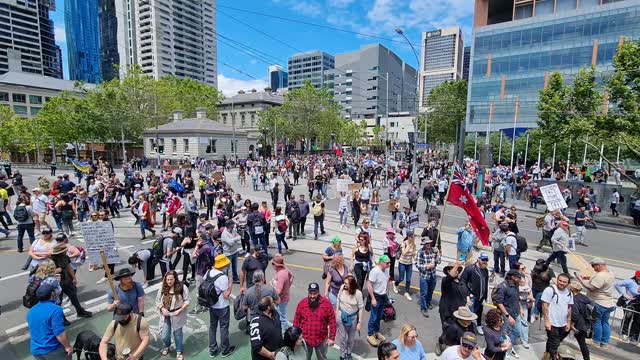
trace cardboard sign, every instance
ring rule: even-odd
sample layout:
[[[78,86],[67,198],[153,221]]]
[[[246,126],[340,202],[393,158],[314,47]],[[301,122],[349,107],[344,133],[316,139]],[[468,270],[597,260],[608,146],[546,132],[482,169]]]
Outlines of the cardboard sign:
[[[80,227],[85,243],[85,247],[88,259],[91,264],[97,265],[102,263],[100,251],[103,250],[107,259],[107,264],[115,264],[120,263],[120,260],[117,248],[117,244],[111,222],[105,221],[98,221],[96,222],[84,222],[80,223]]]
[[[558,209],[563,209],[568,207],[557,184],[553,184],[549,185],[543,186],[539,188],[544,199],[548,210],[551,211]]]
[[[189,164],[185,164],[181,165],[163,165],[162,168],[163,170],[170,171],[174,171],[180,169],[180,168],[185,169],[191,169],[191,165]]]
[[[218,172],[214,172],[211,176],[213,179],[219,182],[223,177],[223,175],[222,173],[217,171]]]
[[[351,192],[358,190],[358,191],[361,190],[362,186],[362,183],[352,183],[348,185],[348,190]]]
[[[338,179],[336,182],[336,191],[339,192],[347,192],[349,189],[349,185],[353,183],[354,182],[350,179],[348,178],[346,179]]]

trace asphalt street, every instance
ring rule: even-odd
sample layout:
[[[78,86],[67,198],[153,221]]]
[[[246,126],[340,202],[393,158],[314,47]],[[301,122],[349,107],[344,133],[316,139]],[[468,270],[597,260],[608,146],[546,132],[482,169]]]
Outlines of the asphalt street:
[[[10,350],[19,359],[28,358],[27,327],[25,323],[26,309],[20,303],[26,287],[27,273],[18,269],[24,264],[27,255],[15,253],[17,232],[13,231],[9,238],[0,240],[0,304],[2,308],[0,340],[4,338],[8,343],[0,344],[0,354]],[[326,205],[328,215],[326,220],[327,234],[314,242],[309,235],[304,239],[289,243],[294,252],[285,259],[296,276],[288,312],[292,320],[296,303],[305,296],[307,284],[312,281],[321,282],[320,275],[321,257],[317,254],[326,247],[333,236],[338,235],[342,237],[346,246],[353,243],[353,226],[346,230],[340,229],[337,216],[338,202],[335,192],[335,185],[331,184]],[[578,252],[587,259],[597,256],[607,259],[615,270],[617,278],[624,278],[640,267],[637,263],[638,236],[619,232],[614,226],[603,230],[591,231],[587,235],[588,248],[579,247]],[[396,302],[397,320],[383,325],[384,333],[389,337],[397,337],[400,327],[405,321],[414,323],[418,328],[420,339],[428,352],[432,352],[435,337],[439,335],[441,328],[435,307],[430,318],[425,319],[420,316],[416,295],[411,303],[401,296],[392,294]],[[153,239],[141,241],[138,226],[134,225],[134,218],[126,211],[122,211],[123,217],[114,221],[121,259],[125,259],[137,249],[150,247]],[[88,272],[86,264],[79,272],[79,296],[85,307],[95,310],[104,310],[107,284],[96,285],[96,281],[102,276],[102,272]],[[203,314],[197,319],[190,319],[193,337],[187,332],[185,343],[192,349],[186,351],[187,358],[205,358],[206,334],[207,315]],[[448,205],[443,227],[444,241],[448,247],[453,246],[455,230],[464,224],[466,217],[463,211]],[[110,316],[104,312],[89,320],[75,320],[75,315],[69,316],[73,323],[70,329],[71,336],[88,326],[100,335]],[[520,231],[528,240],[532,250],[540,237],[540,231],[535,228],[535,214],[520,212]],[[263,191],[255,192],[250,187],[240,188],[235,177],[235,171],[228,174],[232,185],[242,196],[256,201],[269,200],[269,194]],[[238,332],[236,324],[232,324],[232,342],[242,346],[236,358],[248,358],[248,345],[244,336]],[[38,175],[49,175],[47,170],[21,169],[27,187],[34,187]],[[373,356],[373,352],[366,342],[364,333],[357,339],[355,353],[365,358]],[[381,206],[380,223],[387,227],[391,219],[384,202]],[[543,342],[545,337],[535,324],[531,330],[533,343]],[[530,262],[543,255],[531,250],[523,256]],[[295,186],[293,194],[308,194],[306,184]],[[147,305],[150,309],[155,294],[153,285],[149,290]],[[424,220],[424,201],[419,201],[422,227]],[[379,248],[381,236],[374,235],[374,247]],[[307,234],[312,233],[312,221],[307,221]],[[82,237],[76,236],[71,241],[79,243]],[[382,192],[383,199],[389,199],[384,188]],[[413,285],[417,285],[417,274],[414,274]],[[446,246],[443,250],[446,260],[448,253]],[[157,338],[153,346],[161,346]],[[136,274],[136,279],[141,280],[141,274]],[[624,352],[616,358],[625,358]],[[434,302],[440,299],[436,293]],[[270,278],[272,274],[268,272],[266,277]],[[284,204],[281,194],[280,204]],[[270,242],[275,245],[275,239]]]

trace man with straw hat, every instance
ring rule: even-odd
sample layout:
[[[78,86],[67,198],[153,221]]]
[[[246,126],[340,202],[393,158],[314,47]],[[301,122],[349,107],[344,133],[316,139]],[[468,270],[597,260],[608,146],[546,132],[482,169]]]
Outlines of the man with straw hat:
[[[438,339],[438,343],[440,346],[447,347],[457,345],[465,332],[470,332],[476,335],[476,328],[474,324],[478,317],[475,313],[471,312],[466,306],[460,306],[454,313],[455,321],[446,323],[442,334]]]
[[[67,295],[72,304],[76,310],[78,317],[88,318],[92,316],[91,312],[85,310],[80,303],[77,294],[77,279],[74,271],[71,265],[71,261],[67,253],[69,246],[65,243],[67,240],[67,236],[63,233],[61,233],[56,236],[56,241],[57,245],[52,249],[51,255],[51,259],[55,263],[56,267],[62,269],[60,274],[61,278],[60,283],[63,294]]]
[[[223,253],[215,257],[213,268],[206,273],[203,278],[203,282],[212,281],[219,296],[217,302],[209,308],[210,325],[209,328],[209,349],[210,357],[216,357],[221,351],[222,357],[228,357],[236,350],[236,346],[230,345],[229,338],[230,310],[230,304],[229,299],[233,287],[233,283],[229,281],[228,272],[228,268],[231,262]],[[218,324],[220,325],[220,339],[221,345],[219,348],[216,340]]]

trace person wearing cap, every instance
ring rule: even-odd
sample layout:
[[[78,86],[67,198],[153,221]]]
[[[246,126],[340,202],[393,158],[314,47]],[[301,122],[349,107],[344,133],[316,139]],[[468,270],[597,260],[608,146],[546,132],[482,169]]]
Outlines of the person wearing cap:
[[[292,325],[288,320],[287,315],[287,308],[290,297],[290,289],[294,279],[294,275],[284,263],[284,256],[278,253],[273,256],[271,263],[272,267],[275,272],[274,277],[271,282],[271,284],[277,293],[280,300],[276,305],[276,309],[279,315],[281,324],[281,328],[283,332]]]
[[[586,341],[587,336],[592,324],[591,312],[589,308],[592,302],[589,298],[582,293],[583,286],[578,282],[574,281],[569,284],[569,288],[573,296],[573,304],[571,308],[571,326],[575,337],[578,343],[584,360],[590,360],[590,353]],[[621,328],[626,329],[624,323]]]
[[[40,300],[29,311],[27,315],[27,321],[30,332],[30,353],[38,360],[58,360],[69,359],[74,352],[64,328],[64,316],[62,307],[56,304],[54,300],[58,297],[55,286],[47,283],[41,283],[35,293],[36,297]]]
[[[71,265],[71,261],[67,253],[69,248],[70,247],[66,244],[67,236],[63,233],[61,233],[56,236],[56,245],[51,252],[51,259],[55,264],[57,268],[61,269],[60,276],[61,278],[60,283],[63,294],[67,295],[71,303],[75,308],[78,317],[88,318],[92,316],[91,312],[85,310],[80,303],[77,294],[77,280],[76,275]]]
[[[487,299],[489,292],[488,286],[489,282],[489,273],[488,268],[489,256],[485,253],[481,253],[474,265],[465,267],[461,276],[461,281],[466,284],[470,291],[472,304],[470,309],[477,317],[478,334],[483,335],[481,325],[483,309],[483,302]]]
[[[569,272],[567,264],[567,259],[566,255],[568,250],[569,236],[569,223],[563,220],[559,223],[558,227],[554,232],[551,238],[552,247],[553,251],[551,255],[546,259],[547,264],[551,264],[552,261],[556,259],[560,262],[563,272],[568,274]]]
[[[314,240],[318,240],[318,229],[320,229],[320,234],[323,235],[326,233],[324,223],[326,212],[326,205],[322,195],[318,194],[315,199],[312,205],[312,211],[314,219]],[[346,210],[343,214],[341,212],[341,220],[343,215],[345,217],[344,223],[346,228]],[[341,222],[342,225],[342,219]]]
[[[466,221],[465,225],[457,230],[457,259],[465,262],[465,265],[469,266],[469,265],[473,264],[473,254],[472,250],[474,245],[476,245],[479,239],[478,239],[473,230],[470,223]]]
[[[119,304],[127,304],[131,306],[134,313],[144,315],[145,304],[144,301],[145,292],[141,284],[133,280],[134,271],[127,267],[122,269],[121,269],[113,276],[114,280],[120,282],[115,286],[117,291],[118,300],[115,300],[111,287],[107,290],[107,311],[115,311]]]
[[[571,331],[572,327],[572,308],[574,301],[572,293],[568,288],[571,281],[568,274],[564,273],[558,275],[556,285],[551,285],[544,290],[541,298],[544,317],[545,327],[547,334],[546,351],[550,359],[556,359],[557,350],[561,343]]]
[[[504,239],[502,244],[504,249],[504,252],[508,260],[509,270],[518,270],[518,266],[517,266],[519,258],[516,234],[513,230],[512,225],[505,221],[504,223],[508,224],[508,228],[506,237]]]
[[[506,275],[504,281],[498,286],[496,300],[496,306],[502,313],[505,318],[505,332],[509,336],[512,343],[516,343],[521,333],[520,328],[523,319],[521,317],[519,293],[519,282],[522,275],[518,270],[510,270]],[[519,356],[516,351],[512,348],[509,354],[510,355],[517,358]]]
[[[423,237],[421,240],[421,248],[418,252],[414,260],[414,264],[420,275],[420,309],[423,316],[428,318],[428,310],[432,309],[431,300],[436,284],[436,267],[440,262],[440,256],[438,251],[432,248],[432,241],[428,238]]]
[[[461,338],[460,337],[459,345],[449,346],[439,357],[440,360],[483,360],[482,354],[477,344],[477,339],[475,334],[470,332],[465,332]]]
[[[293,325],[302,329],[303,335],[307,345],[307,359],[311,359],[314,351],[318,360],[327,360],[327,355],[328,347],[333,346],[336,334],[336,317],[334,309],[329,300],[320,294],[320,286],[316,283],[310,283],[308,287],[308,295],[306,299],[302,299],[298,304],[295,313]]]
[[[607,350],[610,338],[610,328],[609,319],[610,315],[615,309],[615,300],[612,295],[612,288],[615,282],[615,275],[609,270],[605,261],[601,258],[596,257],[592,259],[590,263],[595,273],[593,276],[583,275],[577,274],[577,279],[582,286],[587,290],[587,296],[595,303],[594,308],[595,317],[593,325],[593,331],[592,344],[599,345],[603,349]]]
[[[388,298],[387,293],[390,279],[386,272],[390,265],[391,261],[388,255],[379,256],[378,263],[369,273],[367,284],[368,298],[370,302],[370,317],[368,323],[368,333],[367,340],[370,345],[374,347],[378,346],[380,342],[387,340],[380,331],[380,323],[382,319],[384,306]]]
[[[137,360],[142,358],[150,341],[150,336],[149,325],[142,315],[134,313],[133,308],[130,304],[120,303],[115,307],[113,321],[110,322],[106,329],[99,346],[100,359],[107,359],[108,345],[112,338],[114,339],[116,354],[119,358]]]
[[[37,215],[34,219],[35,225],[35,229],[38,234],[41,232],[41,226],[49,227],[49,225],[46,221],[48,198],[47,196],[43,194],[41,188],[37,187],[32,190],[31,202],[34,213]]]
[[[258,244],[252,248],[250,255],[245,258],[241,267],[240,274],[240,292],[244,293],[245,289],[247,289],[253,285],[253,273],[259,270],[264,272],[268,266],[268,256],[263,246]]]
[[[462,262],[457,261],[448,263],[443,269],[444,276],[441,282],[441,296],[438,310],[441,323],[444,331],[446,324],[455,321],[454,312],[457,311],[460,306],[464,306],[470,303],[470,294],[469,289],[465,283],[460,278],[463,268]]]
[[[457,345],[465,332],[470,332],[474,334],[477,332],[474,322],[478,319],[477,315],[470,311],[467,306],[460,306],[453,314],[453,319],[448,319],[444,326],[443,332],[438,339],[438,344],[442,352],[447,347]]]
[[[394,293],[398,294],[398,291],[395,282],[394,270],[395,268],[395,262],[400,246],[396,239],[396,232],[393,227],[389,227],[386,232],[385,237],[382,243],[382,248],[385,255],[387,255],[390,260],[389,273],[389,279],[392,283]]]
[[[506,274],[505,263],[505,250],[503,245],[505,242],[507,235],[509,231],[509,225],[505,222],[503,222],[498,225],[498,229],[492,234],[490,239],[493,252],[494,262],[494,273],[499,274],[504,277],[505,272]]]
[[[229,299],[233,288],[233,283],[229,281],[228,272],[228,268],[232,262],[223,254],[215,256],[215,261],[212,268],[204,275],[203,280],[209,278],[213,279],[216,290],[219,293],[218,302],[208,309],[210,322],[209,327],[209,353],[212,358],[221,353],[223,357],[228,357],[236,350],[236,346],[230,345],[229,338],[230,310],[230,303]],[[220,347],[218,346],[217,337],[217,333],[218,323],[220,326]]]
[[[283,340],[282,331],[277,311],[275,307],[275,302],[270,296],[266,296],[261,299],[257,305],[257,312],[251,316],[250,323],[251,332],[250,336],[251,356],[252,360],[272,360],[276,359],[276,352],[284,346]]]
[[[640,312],[640,270],[637,270],[632,278],[618,281],[613,284],[616,290],[620,295],[623,302],[623,306],[637,312]],[[622,332],[623,340],[630,340],[637,343],[640,331],[640,316],[629,311],[625,311],[622,327],[623,331]],[[621,302],[618,299],[618,304]]]

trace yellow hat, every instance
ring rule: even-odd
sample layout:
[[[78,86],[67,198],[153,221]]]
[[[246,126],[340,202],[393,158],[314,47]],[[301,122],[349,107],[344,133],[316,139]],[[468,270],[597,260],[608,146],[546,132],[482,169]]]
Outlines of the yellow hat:
[[[230,264],[230,260],[223,254],[219,254],[221,255],[216,256],[214,260],[215,260],[214,267],[216,269],[221,269],[229,265]]]

